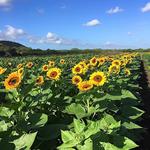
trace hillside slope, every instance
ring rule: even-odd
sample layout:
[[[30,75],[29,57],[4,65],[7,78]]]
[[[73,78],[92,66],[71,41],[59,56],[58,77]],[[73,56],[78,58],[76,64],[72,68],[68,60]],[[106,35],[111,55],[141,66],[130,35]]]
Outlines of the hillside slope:
[[[29,52],[30,48],[27,47],[19,43],[10,41],[0,41],[0,56],[13,56],[24,55]]]

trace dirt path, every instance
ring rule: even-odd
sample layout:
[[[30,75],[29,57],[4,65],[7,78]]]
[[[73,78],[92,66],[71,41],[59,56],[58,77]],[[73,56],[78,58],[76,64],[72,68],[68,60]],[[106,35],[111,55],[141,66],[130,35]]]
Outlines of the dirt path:
[[[150,89],[149,85],[150,81],[150,77],[146,72],[144,68],[144,64],[142,60],[141,65],[141,73],[142,71],[141,79],[139,81],[139,85],[143,88],[140,91],[141,96],[143,101],[142,108],[145,112],[145,114],[143,116],[143,120],[141,122],[141,126],[145,128],[146,130],[144,131],[146,131],[143,135],[143,139],[140,143],[140,147],[136,150],[150,150]],[[149,79],[149,83],[148,81]]]

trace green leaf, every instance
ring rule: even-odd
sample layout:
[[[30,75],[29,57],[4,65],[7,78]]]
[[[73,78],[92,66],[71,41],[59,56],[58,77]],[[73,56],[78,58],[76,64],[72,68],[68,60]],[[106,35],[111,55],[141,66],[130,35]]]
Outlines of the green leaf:
[[[21,137],[17,139],[10,143],[14,143],[15,145],[15,149],[18,150],[22,149],[27,150],[29,150],[31,147],[34,141],[37,134],[37,132],[33,133],[27,134],[25,134],[21,136]]]
[[[81,142],[80,139],[77,138],[75,133],[74,133],[70,131],[61,131],[61,134],[62,140],[64,143],[57,148],[61,150],[67,149],[66,150],[69,148],[73,148],[74,147]]]
[[[81,145],[77,146],[78,150],[93,150],[93,143],[91,139],[90,138],[86,140],[85,140],[83,145]]]
[[[119,111],[119,107],[118,107],[113,103],[109,102],[108,109],[116,113]]]
[[[55,139],[59,137],[61,133],[61,130],[66,130],[67,128],[67,126],[63,124],[49,124],[51,125],[46,125],[38,130],[39,132],[38,131],[38,136],[40,139],[41,140],[50,140]]]
[[[138,147],[138,145],[128,138],[127,137],[123,137],[118,135],[115,135],[113,138],[113,144],[119,148],[119,149],[124,150],[128,150]]]
[[[110,94],[106,94],[105,99],[112,100],[121,100],[121,95],[122,95],[120,91],[114,91],[112,92],[108,93]]]
[[[143,116],[144,111],[141,110],[135,107],[128,106],[124,106],[121,110],[122,110],[122,114],[123,116],[133,120],[138,119],[142,114]]]
[[[0,107],[0,116],[5,117],[6,117],[10,118],[13,114],[15,111],[9,108],[5,107]]]
[[[7,131],[7,123],[6,125],[5,121],[0,121],[0,132]]]
[[[23,88],[21,92],[22,94],[22,95],[26,96],[30,91],[31,93],[33,86],[34,88],[35,82],[33,80],[32,83],[31,83],[27,85],[26,85],[24,89]]]
[[[74,115],[79,119],[83,118],[86,114],[85,110],[80,104],[76,104],[74,103],[66,107],[65,111],[64,112],[69,114],[73,114]]]
[[[60,150],[77,150],[73,148],[60,148],[56,147]]]
[[[106,110],[108,108],[104,106],[102,106],[97,104],[95,107],[91,106],[90,108],[89,106],[88,112],[86,116],[90,116],[90,115],[98,112],[102,112]],[[103,108],[100,108],[101,107]]]
[[[38,128],[44,126],[48,120],[48,116],[45,114],[38,113],[30,115],[28,120],[30,123],[30,128]]]
[[[126,136],[125,139],[124,145],[126,145],[122,148],[125,150],[129,150],[137,147],[139,146],[134,142],[128,138]]]
[[[125,122],[121,125],[123,126],[127,129],[141,129],[142,127],[132,122]]]
[[[109,129],[113,129],[118,128],[121,126],[121,122],[119,121],[120,122],[112,123],[109,127]]]
[[[67,142],[62,144],[61,146],[57,147],[59,150],[69,150],[74,147],[78,144],[78,141],[76,140],[71,140],[73,141],[69,141]]]
[[[87,128],[83,133],[86,138],[89,138],[90,136],[95,134],[100,131],[100,127],[98,122],[91,121],[86,128]]]
[[[73,124],[74,122],[74,129],[76,133],[80,133],[84,130],[85,126],[85,124],[79,120],[75,119],[74,118]]]
[[[124,150],[122,149],[117,147],[110,143],[100,142],[104,149],[105,150]],[[126,148],[126,150],[127,150],[127,149]]]
[[[120,126],[120,122],[118,122],[113,118],[114,117],[108,114],[104,114],[104,117],[100,120],[98,122],[100,129],[107,130],[110,128],[110,129],[114,128],[118,128]]]
[[[129,98],[137,100],[135,99],[137,99],[135,95],[131,92],[128,90],[122,90],[122,98]]]
[[[70,131],[61,131],[61,134],[62,140],[65,144],[66,143],[69,141],[71,141],[75,139],[75,133],[74,133]]]

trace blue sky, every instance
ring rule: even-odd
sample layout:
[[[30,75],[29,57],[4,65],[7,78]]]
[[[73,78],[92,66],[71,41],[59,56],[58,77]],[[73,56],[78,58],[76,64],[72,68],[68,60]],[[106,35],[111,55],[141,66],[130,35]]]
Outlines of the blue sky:
[[[0,40],[7,40],[16,41],[26,45],[33,48],[40,48],[45,49],[49,48],[62,49],[68,49],[76,47],[79,48],[146,48],[150,48],[150,0],[83,0],[0,0]]]

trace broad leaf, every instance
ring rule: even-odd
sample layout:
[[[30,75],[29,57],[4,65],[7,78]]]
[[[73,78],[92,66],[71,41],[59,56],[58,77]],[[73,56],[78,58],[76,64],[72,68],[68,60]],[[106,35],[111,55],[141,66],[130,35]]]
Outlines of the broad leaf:
[[[31,147],[34,141],[37,134],[37,132],[34,133],[26,134],[23,135],[19,138],[13,141],[12,143],[14,143],[16,148],[14,149],[18,150],[22,149],[27,150],[29,150]]]

